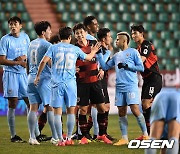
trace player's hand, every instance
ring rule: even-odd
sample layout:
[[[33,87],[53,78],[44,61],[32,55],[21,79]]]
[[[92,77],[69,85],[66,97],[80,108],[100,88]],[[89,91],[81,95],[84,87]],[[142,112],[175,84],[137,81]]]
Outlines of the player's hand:
[[[77,74],[80,70],[80,68],[78,67],[76,67],[76,72]]]
[[[97,76],[99,80],[102,80],[104,76],[104,71],[101,69],[100,69]]]
[[[40,79],[40,77],[36,76],[34,81],[34,85],[37,85]]]
[[[93,52],[97,53],[99,51],[101,47],[101,43],[99,42],[98,41],[95,45],[91,46],[91,52]]]
[[[118,66],[119,69],[124,68],[124,69],[128,69],[128,65],[125,63],[119,63]]]
[[[27,67],[27,63],[24,61],[17,61],[18,65],[20,65],[25,68]]]
[[[27,57],[24,55],[22,56],[20,56],[14,59],[14,61],[26,61]]]

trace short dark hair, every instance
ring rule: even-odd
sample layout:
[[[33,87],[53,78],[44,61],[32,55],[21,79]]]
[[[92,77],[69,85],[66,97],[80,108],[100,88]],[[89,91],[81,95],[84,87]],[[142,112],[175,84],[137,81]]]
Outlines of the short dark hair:
[[[106,28],[100,28],[98,32],[97,31],[97,36],[100,41],[108,35],[106,34],[110,32],[110,29]]]
[[[61,40],[66,40],[70,37],[68,36],[72,36],[72,29],[69,27],[63,27],[59,29],[59,35]]]
[[[116,34],[118,35],[116,36],[121,35],[125,35],[127,38],[127,44],[129,44],[130,40],[130,35],[126,32],[120,32]]]
[[[16,22],[16,21],[20,23],[18,24],[22,24],[22,22],[20,18],[16,16],[11,17],[8,21],[8,25],[10,22]]]
[[[84,27],[86,27],[92,23],[92,19],[93,20],[97,18],[94,16],[89,16],[85,17],[83,24],[86,26]]]
[[[53,35],[50,39],[49,42],[53,44],[56,44],[61,41],[60,40],[59,34],[55,34],[57,35]]]
[[[129,28],[131,28],[131,33],[132,31],[132,30],[137,31],[141,33],[145,31],[144,27],[141,25],[133,25]]]
[[[84,24],[80,23],[78,23],[73,27],[73,31],[75,34],[75,31],[79,29],[83,29],[83,30],[87,31]]]
[[[50,27],[51,27],[50,23],[47,21],[39,21],[41,22],[37,22],[34,26],[35,32],[36,30],[37,35],[42,35],[43,30],[45,32],[49,26]]]

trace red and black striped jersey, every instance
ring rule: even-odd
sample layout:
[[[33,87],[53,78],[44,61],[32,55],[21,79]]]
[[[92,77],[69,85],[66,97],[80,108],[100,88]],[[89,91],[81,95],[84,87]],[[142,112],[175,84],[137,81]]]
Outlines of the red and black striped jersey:
[[[157,64],[158,58],[155,52],[155,48],[153,44],[150,41],[144,40],[141,45],[142,46],[140,46],[136,49],[139,51],[140,55],[146,57],[146,60],[144,62],[144,70],[145,68],[144,72],[141,72],[142,77],[145,78],[149,76],[149,75],[153,73],[160,74],[159,71],[158,62]]]
[[[80,70],[79,71],[77,74],[77,82],[80,83],[90,83],[97,82],[98,80],[98,76],[97,78],[98,72],[98,64],[95,57],[90,61],[82,60],[78,59],[76,63],[76,66],[79,67]],[[75,45],[81,48],[81,49],[84,53],[89,54],[91,51],[91,46],[97,43],[96,42],[95,40],[88,40],[88,42],[86,46],[81,46],[80,44],[76,43]]]

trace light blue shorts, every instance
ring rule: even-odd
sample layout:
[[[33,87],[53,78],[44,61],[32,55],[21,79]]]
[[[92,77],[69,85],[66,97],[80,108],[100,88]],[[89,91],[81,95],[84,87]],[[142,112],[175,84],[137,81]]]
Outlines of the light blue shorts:
[[[152,123],[157,120],[165,120],[163,121],[167,122],[173,119],[178,120],[176,121],[180,122],[180,92],[176,91],[169,91],[167,92],[162,92],[158,94],[155,98],[155,99],[152,105],[151,112],[150,123]]]
[[[140,100],[139,94],[138,90],[136,91],[122,92],[120,92],[116,91],[115,102],[115,106],[126,106],[134,104],[139,104]]]
[[[62,108],[64,102],[66,106],[67,107],[71,107],[76,106],[77,102],[77,88],[76,81],[74,80],[70,80],[65,83],[63,82],[59,83],[59,85],[55,87],[52,87],[52,97],[51,106],[55,108],[61,107]]]
[[[51,88],[50,83],[51,79],[48,77],[47,77],[40,78],[40,80],[37,86],[34,85],[34,80],[35,76],[30,76],[29,74],[28,79],[28,86],[27,91],[30,104],[32,104],[39,103],[40,105],[42,102],[44,106],[50,104],[51,98]]]
[[[17,73],[12,72],[4,71],[3,76],[3,82],[4,96],[5,98],[12,97],[17,97],[21,99],[22,98],[27,97],[27,74],[23,74]]]

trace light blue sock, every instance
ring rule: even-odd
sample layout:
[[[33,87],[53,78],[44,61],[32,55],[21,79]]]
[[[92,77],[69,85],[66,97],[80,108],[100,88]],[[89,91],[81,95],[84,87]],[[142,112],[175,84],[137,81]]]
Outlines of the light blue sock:
[[[169,142],[171,142],[171,140],[174,140],[174,144],[172,149],[167,148],[166,150],[166,154],[178,154],[179,150],[179,140],[177,138],[173,137],[169,139]]]
[[[93,107],[91,107],[91,114],[93,123],[94,131],[94,135],[98,135],[99,131],[99,126],[97,120],[97,109]]]
[[[11,135],[11,137],[14,137],[16,135],[15,126],[15,109],[11,108],[8,108],[7,117],[9,128]]]
[[[149,149],[145,149],[145,154],[156,154],[157,150],[158,149],[147,148]],[[155,138],[151,138],[150,140],[155,140]]]
[[[68,139],[71,139],[72,133],[74,128],[75,122],[75,115],[73,114],[67,114],[67,135]]]
[[[61,142],[63,139],[62,132],[62,128],[61,115],[55,114],[54,117],[54,123],[55,127],[58,137],[60,140]]]
[[[128,125],[127,116],[123,116],[125,117],[119,117],[119,124],[122,135],[123,138],[125,139],[127,139],[127,134],[128,136],[127,129]],[[126,138],[124,138],[124,137],[125,137]]]
[[[37,117],[36,112],[32,111],[29,111],[28,118],[28,124],[30,136],[30,138],[36,139],[35,134],[35,130],[37,119]]]
[[[57,139],[58,139],[58,138],[55,127],[54,122],[54,112],[52,111],[47,111],[47,119],[48,123],[50,126],[52,134],[52,138]]]
[[[148,136],[147,129],[144,117],[142,113],[137,117],[136,118],[138,123],[140,127],[142,132],[144,133],[142,134]]]
[[[41,134],[39,130],[38,119],[37,121],[37,117],[36,115],[36,120],[35,131],[35,135],[36,137],[40,135]]]

